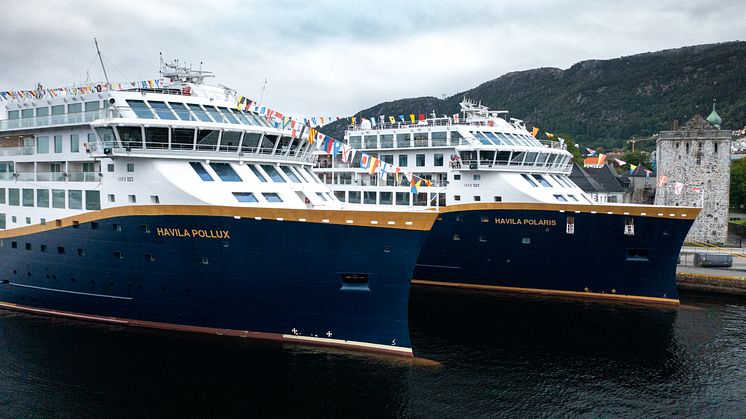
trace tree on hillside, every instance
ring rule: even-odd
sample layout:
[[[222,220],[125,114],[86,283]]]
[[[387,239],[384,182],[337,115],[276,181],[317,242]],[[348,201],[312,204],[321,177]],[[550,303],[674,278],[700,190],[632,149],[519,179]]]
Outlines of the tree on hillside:
[[[739,159],[732,162],[731,168],[730,189],[730,206],[733,208],[742,208],[746,207],[746,159]]]
[[[642,165],[648,168],[652,168],[651,163],[650,156],[649,152],[636,150],[635,152],[627,151],[622,155],[621,159],[629,164]]]
[[[572,134],[566,133],[561,133],[556,135],[557,138],[563,138],[567,147],[567,151],[571,153],[574,161],[578,164],[582,166],[584,158],[580,150],[575,142]]]

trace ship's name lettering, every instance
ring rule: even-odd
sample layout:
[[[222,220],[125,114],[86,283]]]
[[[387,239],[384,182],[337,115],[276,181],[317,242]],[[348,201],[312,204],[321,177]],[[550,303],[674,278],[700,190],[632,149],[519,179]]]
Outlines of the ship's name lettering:
[[[480,184],[478,183],[467,183],[463,185],[465,186],[463,187],[472,187],[476,188],[480,187]]]
[[[494,220],[495,224],[523,225],[544,226],[557,226],[557,220],[553,219],[537,219],[503,218],[495,218]]]
[[[218,239],[230,239],[230,234],[229,230],[216,230],[194,229],[170,228],[157,227],[156,232],[157,236],[166,237],[182,237],[195,238]]]

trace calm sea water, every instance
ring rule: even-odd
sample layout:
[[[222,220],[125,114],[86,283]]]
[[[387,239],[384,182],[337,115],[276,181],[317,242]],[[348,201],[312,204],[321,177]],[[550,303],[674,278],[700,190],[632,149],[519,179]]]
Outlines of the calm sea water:
[[[0,417],[116,417],[169,416],[189,417],[322,416],[371,416],[462,417],[485,416],[535,417],[540,416],[671,416],[746,417],[746,300],[682,296],[685,306],[677,310],[484,293],[416,286],[412,292],[410,322],[416,354],[438,364],[395,361],[390,359],[231,338],[175,333],[93,324],[0,311]]]

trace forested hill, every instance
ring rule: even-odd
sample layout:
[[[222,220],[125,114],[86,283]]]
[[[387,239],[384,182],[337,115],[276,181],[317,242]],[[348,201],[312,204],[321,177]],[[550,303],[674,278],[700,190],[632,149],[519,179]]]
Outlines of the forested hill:
[[[543,131],[571,134],[577,141],[585,145],[609,148],[622,145],[623,141],[633,136],[649,135],[670,127],[673,119],[678,118],[682,120],[698,112],[706,117],[711,110],[713,98],[717,98],[717,110],[723,120],[723,128],[738,129],[746,125],[746,42],[723,43],[693,46],[636,55],[608,60],[591,60],[579,62],[568,69],[544,68],[509,73],[469,90],[444,99],[429,97],[403,99],[383,103],[358,112],[356,116],[370,117],[388,115],[432,113],[451,115],[459,111],[459,103],[463,97],[480,101],[492,109],[510,110],[509,116],[524,120],[527,126],[537,125]],[[346,121],[342,120],[323,127],[322,131],[336,138],[342,137]]]

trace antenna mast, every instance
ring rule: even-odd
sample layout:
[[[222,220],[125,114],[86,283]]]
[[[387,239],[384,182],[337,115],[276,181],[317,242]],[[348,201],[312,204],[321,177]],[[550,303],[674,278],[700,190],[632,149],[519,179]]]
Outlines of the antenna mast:
[[[267,84],[267,78],[265,77],[263,85],[260,96],[260,99],[259,103],[261,104],[263,100],[263,96],[265,92]]]
[[[96,38],[94,38],[94,42],[101,65],[104,73],[107,89],[110,85],[107,73],[104,65],[99,47]]]

